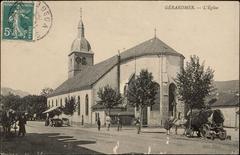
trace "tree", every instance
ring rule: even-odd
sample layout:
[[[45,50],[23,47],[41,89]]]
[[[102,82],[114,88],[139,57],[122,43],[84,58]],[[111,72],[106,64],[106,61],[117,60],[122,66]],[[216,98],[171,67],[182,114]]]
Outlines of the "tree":
[[[53,89],[51,88],[45,87],[47,88],[43,88],[40,94],[41,95],[46,97],[53,92]]]
[[[100,97],[100,102],[99,100],[98,104],[103,106],[107,111],[110,116],[110,113],[111,109],[112,109],[122,103],[122,99],[123,99],[120,93],[116,90],[112,88],[108,85],[107,84],[104,88],[100,88],[98,92],[97,92],[99,99]]]
[[[45,96],[33,95],[29,95],[22,98],[22,105],[18,108],[22,109],[24,109],[20,107],[26,107],[27,112],[31,114],[35,114],[39,116],[42,116],[42,112],[44,112],[47,108],[47,98]]]
[[[178,89],[179,99],[187,104],[188,108],[190,111],[190,119],[192,115],[192,109],[195,108],[199,109],[204,108],[206,107],[204,103],[206,97],[210,94],[213,89],[213,82],[214,72],[209,66],[205,71],[204,67],[204,63],[200,64],[200,61],[198,56],[192,55],[194,56],[190,56],[190,61],[186,63],[186,67],[181,72],[177,74],[177,78],[175,80]]]
[[[65,106],[63,107],[62,108],[63,113],[67,115],[71,115],[71,117],[74,113],[76,109],[76,107],[77,105],[74,97],[72,97],[68,99],[66,97],[65,102]]]
[[[13,93],[9,93],[9,94],[5,96],[1,95],[1,101],[0,101],[2,105],[4,110],[7,110],[12,109],[16,111],[17,109],[18,111],[19,105],[20,107],[22,103],[21,98],[20,96],[12,94]]]
[[[6,96],[2,96],[1,94],[1,103],[5,111],[6,110],[13,109],[13,110],[21,112],[27,112],[32,115],[35,114],[36,114],[41,117],[42,115],[43,117],[42,112],[45,111],[47,108],[47,99],[45,96],[31,95],[26,96],[22,98],[20,96],[16,95],[10,93],[10,94]]]
[[[142,117],[143,109],[154,104],[158,88],[157,83],[153,81],[153,78],[152,73],[148,72],[148,70],[141,70],[140,75],[139,75],[129,83],[128,89],[127,92],[127,97],[129,104],[133,106],[138,108],[140,113],[140,121],[142,127]]]

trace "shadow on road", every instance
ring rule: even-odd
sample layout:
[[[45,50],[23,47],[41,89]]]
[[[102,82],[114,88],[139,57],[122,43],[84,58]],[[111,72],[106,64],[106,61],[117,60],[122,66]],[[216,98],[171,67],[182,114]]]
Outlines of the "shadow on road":
[[[61,136],[60,134],[52,133],[44,134],[30,133],[26,135],[28,136],[22,137],[14,137],[6,139],[1,139],[1,149],[0,149],[2,153],[13,154],[17,153],[18,154],[49,154],[102,154],[102,153],[82,147],[81,145],[92,144],[96,143],[96,141],[84,140],[79,140],[75,139],[74,140],[72,136]]]

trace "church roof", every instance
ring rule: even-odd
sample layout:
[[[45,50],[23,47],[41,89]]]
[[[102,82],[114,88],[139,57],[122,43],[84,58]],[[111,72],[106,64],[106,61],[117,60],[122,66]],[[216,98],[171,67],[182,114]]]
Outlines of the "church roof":
[[[131,59],[135,57],[138,57],[146,55],[173,55],[180,56],[184,58],[184,56],[176,51],[172,48],[159,39],[160,38],[155,37],[142,43],[121,53],[120,56],[121,56],[121,60],[126,60]]]
[[[53,97],[54,96],[72,92],[91,88],[93,84],[94,84],[102,77],[112,69],[118,62],[118,56],[116,55],[112,57],[92,66],[88,66],[80,73],[64,82],[58,87],[49,95],[49,97]],[[136,57],[139,57],[147,55],[172,55],[179,56],[184,58],[184,56],[173,49],[167,45],[159,39],[155,37],[154,38],[146,41],[140,44],[121,53],[120,54],[120,61],[122,62],[133,59]]]
[[[73,42],[71,48],[71,52],[78,52],[83,51],[87,52],[91,50],[91,47],[89,43],[86,38],[82,37],[80,38],[76,38]]]
[[[211,105],[209,106],[214,107],[238,107],[239,105],[239,96],[235,95],[237,94],[232,93],[228,93],[220,92],[218,96],[217,101],[215,102]]]

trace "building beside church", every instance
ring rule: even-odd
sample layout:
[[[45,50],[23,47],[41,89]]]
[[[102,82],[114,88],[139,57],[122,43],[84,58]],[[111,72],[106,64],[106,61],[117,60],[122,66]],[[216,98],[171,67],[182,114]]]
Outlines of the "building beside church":
[[[176,87],[174,83],[174,78],[176,78],[177,73],[180,72],[183,67],[184,61],[184,56],[170,47],[155,36],[152,38],[124,51],[105,60],[94,65],[94,53],[91,48],[91,46],[85,36],[85,31],[82,19],[80,19],[77,29],[78,29],[77,36],[72,45],[68,55],[68,79],[65,81],[48,96],[47,103],[49,108],[64,106],[65,100],[71,97],[75,98],[77,105],[76,111],[72,117],[72,121],[81,124],[96,124],[96,117],[100,117],[101,122],[105,122],[105,112],[98,108],[97,101],[99,101],[97,93],[99,89],[107,85],[119,90],[121,94],[125,94],[128,85],[133,77],[139,74],[142,69],[146,69],[153,74],[153,80],[158,83],[158,93],[156,97],[156,103],[152,106],[145,109],[143,113],[143,125],[162,125],[169,115],[175,115],[179,113],[184,113],[184,104],[179,102],[175,92]],[[130,119],[137,115],[137,109],[128,105],[124,106],[128,108],[124,111],[117,112],[125,116]],[[113,109],[113,116],[115,113]]]
[[[224,116],[224,120],[223,125],[226,127],[230,127],[239,128],[239,93],[233,93],[219,92],[217,96],[217,101],[211,105],[211,108],[214,109],[220,109],[222,112]]]

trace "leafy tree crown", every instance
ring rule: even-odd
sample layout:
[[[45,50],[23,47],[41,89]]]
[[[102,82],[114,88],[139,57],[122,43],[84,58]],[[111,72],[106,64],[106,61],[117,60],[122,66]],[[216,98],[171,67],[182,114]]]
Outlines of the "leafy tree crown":
[[[113,108],[117,106],[122,103],[122,97],[120,93],[119,92],[108,85],[107,85],[104,87],[99,89],[98,93],[97,91],[98,97],[100,98],[100,102],[99,100],[98,104],[104,106],[104,108],[105,108],[109,111]]]
[[[178,72],[177,77],[175,80],[176,83],[178,88],[178,92],[180,99],[181,100],[185,102],[190,108],[201,108],[205,107],[204,102],[205,97],[207,97],[213,89],[213,82],[214,72],[209,66],[205,71],[204,66],[204,62],[201,64],[198,56],[192,55],[194,56],[190,56],[190,61],[186,63],[186,67],[179,73]]]
[[[65,106],[63,107],[62,108],[63,113],[67,115],[73,115],[76,110],[77,105],[76,102],[75,98],[74,97],[70,97],[70,98],[67,99],[66,97],[65,102]]]
[[[155,102],[155,100],[157,92],[158,86],[157,88],[157,83],[153,81],[153,78],[152,73],[148,72],[148,70],[141,70],[140,74],[131,81],[128,86],[127,94],[127,98],[130,105],[143,108],[147,106],[153,105]]]

